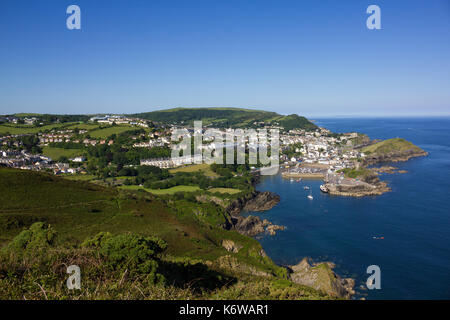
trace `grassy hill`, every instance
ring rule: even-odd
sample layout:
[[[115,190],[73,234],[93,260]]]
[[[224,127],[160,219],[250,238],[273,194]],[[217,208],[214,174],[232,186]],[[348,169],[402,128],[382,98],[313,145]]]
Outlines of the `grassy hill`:
[[[212,203],[197,203],[175,199],[164,200],[144,191],[126,191],[98,186],[85,181],[74,181],[43,173],[0,167],[0,248],[0,299],[116,299],[271,299],[329,299],[329,295],[287,280],[285,269],[275,265],[270,258],[261,253],[262,249],[257,241],[233,231],[225,230],[220,226],[227,218],[225,213]],[[157,259],[158,270],[167,280],[166,284],[148,283],[148,275],[142,272],[141,263],[132,268],[127,263],[128,259],[116,260],[122,255],[128,256],[128,250],[123,250],[123,245],[131,246],[129,259],[133,259],[133,243],[143,245],[153,239],[157,236],[164,244],[164,252]],[[83,271],[83,287],[81,291],[68,291],[64,284],[67,277],[64,265],[79,264]],[[240,250],[228,251],[221,245],[224,239],[232,241]],[[111,241],[101,243],[102,235]],[[85,243],[99,246],[86,248]]]
[[[415,152],[423,152],[423,150],[412,143],[404,139],[400,138],[394,138],[392,139],[388,139],[369,146],[362,148],[362,152],[369,154],[386,154],[396,152],[412,151]]]
[[[204,125],[211,125],[209,126],[224,128],[224,127],[247,128],[257,127],[259,122],[263,122],[269,124],[282,126],[286,130],[297,129],[314,130],[318,127],[305,118],[295,114],[284,116],[274,112],[236,108],[176,108],[172,109],[129,115],[131,116],[163,123],[191,124],[196,120],[202,120]]]

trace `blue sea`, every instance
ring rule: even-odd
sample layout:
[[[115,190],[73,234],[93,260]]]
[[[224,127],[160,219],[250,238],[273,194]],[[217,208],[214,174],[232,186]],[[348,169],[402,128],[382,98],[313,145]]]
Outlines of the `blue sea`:
[[[427,151],[430,155],[393,165],[409,172],[402,174],[383,174],[381,178],[389,183],[393,191],[377,197],[352,198],[331,196],[320,192],[318,180],[304,180],[300,183],[283,180],[280,175],[264,177],[258,186],[259,190],[275,192],[281,196],[281,202],[271,210],[261,213],[250,213],[270,220],[274,223],[287,226],[287,230],[278,232],[276,236],[264,236],[258,239],[269,256],[278,264],[296,264],[305,256],[317,261],[330,261],[336,264],[335,272],[341,276],[356,278],[357,298],[376,299],[450,299],[450,118],[427,118],[351,119],[319,119],[316,123],[335,132],[359,132],[368,134],[372,139],[405,138]],[[368,276],[366,270],[369,265],[378,265],[381,270],[381,289],[368,290],[364,285]],[[305,185],[310,186],[314,200],[306,199],[309,192],[303,189]]]

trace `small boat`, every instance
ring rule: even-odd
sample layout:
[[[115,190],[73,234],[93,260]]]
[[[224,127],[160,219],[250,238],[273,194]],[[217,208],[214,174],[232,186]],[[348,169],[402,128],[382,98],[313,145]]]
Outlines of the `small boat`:
[[[297,181],[297,182],[301,182],[301,178],[300,177]]]
[[[308,195],[307,198],[311,200],[313,200],[313,196],[312,195]]]
[[[310,188],[307,186],[304,187],[305,190],[309,190]]]
[[[290,182],[293,182],[295,180],[292,178],[291,177]]]
[[[326,186],[324,185],[320,185],[320,190],[325,193],[328,193],[328,190]]]

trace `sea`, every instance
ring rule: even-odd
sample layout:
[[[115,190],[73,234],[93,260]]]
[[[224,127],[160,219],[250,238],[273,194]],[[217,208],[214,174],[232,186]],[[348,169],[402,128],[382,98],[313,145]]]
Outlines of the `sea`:
[[[315,123],[334,132],[359,132],[367,134],[371,139],[405,138],[428,152],[428,156],[392,164],[408,173],[383,174],[379,177],[388,183],[392,191],[380,196],[358,198],[333,196],[319,192],[320,180],[303,180],[299,182],[282,179],[280,175],[263,177],[257,189],[263,191],[272,191],[280,195],[281,202],[270,211],[249,213],[287,227],[285,231],[278,231],[275,236],[264,235],[258,239],[266,252],[277,264],[292,265],[300,262],[303,257],[309,257],[314,261],[331,261],[336,265],[335,272],[342,277],[353,277],[356,281],[354,299],[450,299],[450,118],[352,118],[318,119]],[[380,289],[369,290],[365,285],[368,277],[367,268],[373,264],[380,268]],[[303,186],[309,186],[311,190],[305,190]],[[313,200],[306,198],[311,193]]]

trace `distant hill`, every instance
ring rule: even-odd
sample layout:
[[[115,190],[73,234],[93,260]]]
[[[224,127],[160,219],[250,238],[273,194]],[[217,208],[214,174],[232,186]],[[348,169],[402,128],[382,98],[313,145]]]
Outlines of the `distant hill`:
[[[175,124],[186,124],[191,125],[196,120],[202,120],[204,126],[209,126],[223,128],[233,127],[234,128],[255,128],[266,124],[282,126],[286,130],[296,129],[315,130],[317,126],[304,117],[294,114],[286,116],[281,115],[275,112],[236,108],[177,108],[129,115],[131,116],[154,121],[159,122]]]

